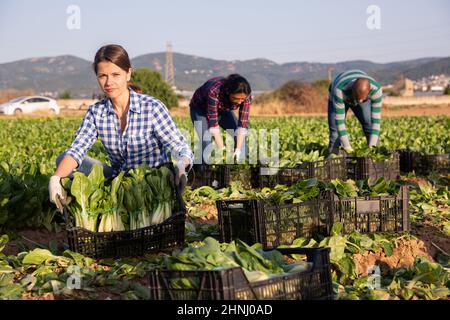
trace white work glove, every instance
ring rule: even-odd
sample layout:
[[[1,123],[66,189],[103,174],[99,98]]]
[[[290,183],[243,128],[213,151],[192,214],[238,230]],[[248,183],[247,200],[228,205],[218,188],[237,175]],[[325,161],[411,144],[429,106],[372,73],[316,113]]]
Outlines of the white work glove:
[[[354,152],[353,148],[350,146],[346,146],[348,147],[343,147],[344,151],[348,154],[353,154]]]
[[[378,137],[373,135],[371,135],[369,139],[369,144],[368,142],[369,147],[376,147],[378,143]]]
[[[218,155],[223,155],[224,151],[225,153],[226,147],[224,146],[220,148],[216,145],[216,147],[215,154]]]
[[[219,148],[216,143],[215,148],[210,158],[210,164],[221,164],[223,163],[223,159],[225,152],[226,149],[225,146]]]
[[[183,189],[187,182],[186,166],[187,168],[190,164],[190,160],[184,156],[176,162],[175,171],[176,171],[175,178],[175,185],[178,186],[182,183],[182,187]]]
[[[63,205],[67,205],[67,194],[65,190],[63,188],[61,184],[61,177],[53,175],[50,179],[49,184],[49,192],[50,202],[54,203],[56,206],[59,212],[63,213]],[[58,201],[60,197],[61,201]]]
[[[240,149],[236,149],[233,155],[233,158],[237,160],[235,161],[239,161],[240,159],[241,154],[241,150]]]

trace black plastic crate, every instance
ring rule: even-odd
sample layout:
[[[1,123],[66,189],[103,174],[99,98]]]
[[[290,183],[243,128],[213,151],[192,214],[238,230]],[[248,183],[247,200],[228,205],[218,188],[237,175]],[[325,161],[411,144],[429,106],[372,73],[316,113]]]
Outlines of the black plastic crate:
[[[419,152],[408,150],[410,149],[401,149],[398,150],[400,157],[400,171],[405,173],[414,172],[420,175],[428,175],[432,173],[450,174],[450,154],[444,154],[426,155]]]
[[[397,151],[399,155],[399,161],[400,171],[406,173],[411,172],[413,171],[412,158],[411,156],[412,152],[408,149],[398,149]]]
[[[413,163],[413,169],[422,174],[428,175],[434,172],[436,173],[449,174],[450,172],[450,154],[425,155],[413,153],[412,155]],[[419,157],[417,158],[421,160],[416,160],[415,157]]]
[[[222,164],[218,165],[194,165],[188,176],[188,184],[193,188],[197,188],[203,186],[209,186],[215,188],[224,188],[230,186],[230,183],[234,181],[240,181],[243,185],[245,187],[249,189],[254,187],[254,179],[255,171],[253,168],[243,167],[242,165],[226,164]]]
[[[392,158],[387,160],[376,162],[369,157],[358,157],[348,156],[346,157],[347,177],[348,179],[357,180],[363,180],[368,179],[372,181],[377,179],[379,177],[383,177],[387,180],[395,180],[400,178],[400,170],[399,155],[396,151],[392,154]]]
[[[188,184],[193,188],[198,188],[204,186],[209,186],[215,188],[223,188],[225,185],[225,167],[222,165],[194,165],[190,171],[188,175]]]
[[[334,179],[346,179],[347,175],[345,157],[339,157],[310,162],[306,162],[298,165],[298,166],[291,168],[284,167],[280,168],[261,166],[260,169],[259,174],[254,185],[255,188],[273,187],[277,184],[281,184],[290,186],[302,180],[316,178],[319,180],[327,182]]]
[[[246,199],[217,200],[216,204],[218,211],[218,220],[221,242],[229,242],[238,238],[250,244],[257,243],[261,243],[264,248],[274,248],[280,245],[290,245],[296,238],[303,237],[312,237],[318,234],[324,234],[328,228],[328,216],[325,211],[327,204],[323,199],[318,198],[310,201],[295,204],[273,205],[264,200]]]
[[[343,233],[346,234],[356,231],[363,233],[390,232],[400,233],[410,230],[409,207],[409,188],[406,186],[401,186],[398,195],[392,196],[377,196],[357,197],[341,198],[331,192],[328,194],[330,207],[328,209],[330,214],[327,235],[331,232],[332,223],[339,222],[343,224]]]
[[[362,233],[387,232],[401,232],[408,231],[410,227],[409,216],[409,190],[407,186],[402,186],[398,195],[388,196],[340,198],[331,190],[326,190],[316,199],[300,203],[280,205],[270,205],[265,200],[243,199],[217,200],[218,220],[221,242],[229,242],[235,239],[240,239],[250,244],[261,243],[264,248],[272,248],[282,245],[290,245],[296,238],[303,237],[310,238],[318,235],[329,236],[334,222],[341,222],[344,226],[344,233],[355,231]]]
[[[311,270],[282,275],[258,282],[249,282],[241,268],[233,268],[218,270],[179,271],[165,270],[152,270],[149,275],[150,299],[155,300],[329,300],[333,299],[330,258],[330,248],[293,248],[291,249],[278,249],[283,255],[296,254],[306,254],[308,262],[313,264]],[[179,279],[197,284],[198,288],[194,289],[184,289],[177,286],[170,286]]]
[[[66,222],[66,226],[69,248],[71,250],[96,259],[109,258],[116,258],[132,256],[141,256],[149,252],[156,251],[160,251],[171,248],[184,246],[185,240],[185,229],[186,209],[179,189],[175,187],[175,192],[177,200],[177,205],[171,217],[160,224],[138,229],[110,232],[93,232],[83,228],[73,226],[71,219],[68,216],[67,208],[64,206],[64,217]],[[174,169],[171,164],[165,164],[173,171]]]
[[[166,220],[160,224],[133,230],[110,232],[94,232],[78,227],[69,227],[67,230],[69,249],[71,250],[96,259],[109,258],[116,258],[132,256],[141,256],[149,252],[156,251],[160,251],[175,247],[180,247],[184,245],[185,227],[185,213],[179,213]]]

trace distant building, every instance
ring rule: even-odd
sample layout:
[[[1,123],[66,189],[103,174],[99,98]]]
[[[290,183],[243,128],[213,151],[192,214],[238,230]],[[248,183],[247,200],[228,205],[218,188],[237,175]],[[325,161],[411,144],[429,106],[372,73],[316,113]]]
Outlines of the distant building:
[[[432,75],[416,80],[414,86],[416,91],[420,91],[427,92],[425,91],[438,92],[442,92],[449,84],[450,86],[450,75],[442,74],[438,75]]]
[[[444,87],[442,86],[431,86],[430,89],[430,91],[435,92],[440,92],[444,91]]]
[[[414,82],[411,80],[406,78],[402,78],[396,81],[395,81],[392,87],[392,92],[396,95],[405,97],[409,97],[414,96]]]
[[[414,83],[412,80],[404,78],[404,90],[400,93],[402,97],[403,96],[414,96]]]

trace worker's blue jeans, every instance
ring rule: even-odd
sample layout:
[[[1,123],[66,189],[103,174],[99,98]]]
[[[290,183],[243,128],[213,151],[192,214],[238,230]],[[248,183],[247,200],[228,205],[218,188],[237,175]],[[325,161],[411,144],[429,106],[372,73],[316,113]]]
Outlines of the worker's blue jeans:
[[[209,132],[209,127],[206,112],[207,111],[200,108],[190,107],[190,113],[191,119],[198,137],[202,141],[201,148],[201,155],[196,151],[194,154],[194,164],[202,164],[206,163],[204,157],[204,150],[210,143],[214,143],[210,133]],[[234,137],[235,147],[236,145],[236,131],[238,128],[238,119],[235,114],[231,111],[219,111],[218,118],[220,127],[226,130],[231,130],[235,133]],[[241,152],[240,160],[244,160],[246,156],[246,143],[244,138],[244,141]]]
[[[106,179],[109,179],[113,177],[113,168],[102,162],[88,156],[85,156],[81,164],[75,171],[83,173],[88,176],[92,169],[95,164],[100,164],[103,168],[103,172]],[[64,151],[57,157],[56,162],[56,167],[58,167],[60,163],[63,159],[65,155]],[[73,178],[73,174],[72,173],[69,177],[69,178]]]
[[[348,109],[351,109],[358,120],[361,123],[363,131],[366,137],[367,143],[369,142],[371,131],[371,101],[367,100],[366,102],[356,105],[345,104],[345,114],[347,114]],[[340,141],[338,131],[338,129],[335,118],[335,113],[332,101],[329,98],[328,103],[328,115],[329,135],[329,139],[328,154],[332,153],[337,154],[339,153]]]

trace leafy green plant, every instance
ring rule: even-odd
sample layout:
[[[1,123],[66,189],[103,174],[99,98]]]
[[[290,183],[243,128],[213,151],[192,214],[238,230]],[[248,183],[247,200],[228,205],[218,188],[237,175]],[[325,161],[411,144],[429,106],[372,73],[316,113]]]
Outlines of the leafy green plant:
[[[127,177],[123,171],[111,181],[107,181],[103,174],[103,169],[101,165],[95,165],[88,176],[75,171],[73,180],[66,178],[61,182],[73,200],[68,205],[68,209],[74,218],[75,226],[95,232],[105,232],[131,230],[161,223],[172,215],[176,200],[174,189],[172,172],[165,165],[158,169],[141,166],[129,171]]]
[[[190,245],[186,248],[180,251],[176,251],[164,260],[163,268],[171,270],[214,270],[226,268],[238,267],[242,268],[249,281],[257,281],[264,280],[281,273],[304,271],[310,269],[311,265],[306,262],[298,262],[295,264],[289,264],[284,261],[281,253],[275,250],[268,252],[261,250],[261,246],[258,244],[250,246],[239,240],[233,241],[228,244],[225,243],[221,244],[216,240],[210,237],[206,237],[202,242]],[[182,278],[171,281],[172,288],[195,289],[199,284],[193,279]]]

